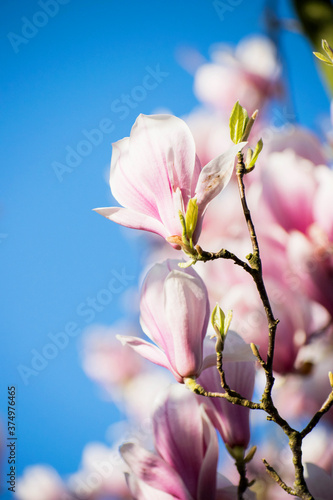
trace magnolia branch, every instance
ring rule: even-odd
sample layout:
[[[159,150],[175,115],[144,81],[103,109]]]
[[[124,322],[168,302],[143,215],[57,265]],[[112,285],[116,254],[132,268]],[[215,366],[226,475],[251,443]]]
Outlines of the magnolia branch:
[[[246,170],[242,152],[238,153],[237,176],[238,185],[241,201],[251,240],[253,253],[246,257],[252,269],[251,273],[264,307],[268,323],[269,335],[269,342],[266,362],[263,361],[257,349],[257,357],[260,363],[264,368],[266,376],[266,384],[261,402],[261,409],[264,409],[269,416],[268,419],[277,423],[283,430],[289,439],[289,446],[293,454],[293,460],[295,471],[295,480],[293,493],[288,487],[284,488],[285,484],[275,471],[271,468],[266,468],[278,483],[282,487],[291,494],[295,494],[304,500],[309,500],[313,499],[307,487],[304,476],[304,471],[302,463],[302,437],[301,433],[293,429],[280,415],[273,402],[271,393],[274,385],[273,364],[276,330],[279,321],[274,316],[267,293],[264,282],[262,272],[262,266],[258,242],[250,211],[247,204],[245,190],[245,186],[243,180]]]
[[[234,391],[227,392],[223,393],[206,391],[200,384],[198,384],[194,378],[189,377],[184,379],[185,385],[193,392],[199,395],[207,397],[219,398],[223,398],[227,400],[231,403],[246,407],[252,409],[263,409],[260,403],[256,403],[242,397],[241,395]]]
[[[241,267],[250,274],[252,274],[251,268],[246,262],[242,260],[233,253],[225,249],[221,249],[220,251],[215,253],[211,252],[204,251],[198,244],[195,248],[196,252],[197,250],[196,260],[205,262],[220,259],[232,260],[235,264]]]

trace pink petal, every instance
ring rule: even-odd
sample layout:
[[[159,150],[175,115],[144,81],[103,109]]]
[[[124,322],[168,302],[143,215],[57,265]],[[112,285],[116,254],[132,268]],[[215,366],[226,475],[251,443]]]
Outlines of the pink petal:
[[[333,265],[333,257],[327,252],[318,252],[314,244],[300,232],[295,231],[290,236],[288,246],[288,255],[289,261],[295,274],[299,276],[300,280],[299,285],[309,298],[320,303],[333,315],[333,275],[332,271]]]
[[[315,168],[312,163],[298,156],[291,150],[286,150],[280,153],[272,153],[269,157],[267,164],[262,174],[263,184],[263,194],[265,199],[277,222],[288,232],[294,229],[304,232],[313,221],[313,203],[316,190]]]
[[[134,349],[135,351],[143,357],[152,362],[167,369],[172,372],[178,382],[182,383],[183,379],[174,371],[167,358],[163,351],[154,345],[136,337],[117,335],[116,338],[121,341],[123,345],[127,345]]]
[[[170,387],[166,396],[160,403],[153,416],[153,423],[156,449],[161,456],[172,468],[176,470],[182,478],[187,488],[194,498],[197,498],[197,491],[198,479],[204,455],[203,426],[201,412],[196,398],[185,386],[174,385]]]
[[[206,449],[202,463],[198,483],[198,500],[204,500],[207,498],[215,498],[216,490],[216,474],[219,450],[217,436],[214,428],[204,410],[203,406],[200,406],[203,424],[204,441],[206,445]]]
[[[223,399],[219,398],[204,399],[199,397],[204,404],[207,412],[213,424],[221,435],[224,441],[232,447],[238,445],[246,448],[249,442],[250,437],[249,418],[249,409],[240,406],[234,405]],[[253,393],[255,373],[254,362],[224,362],[223,365],[228,385],[234,390],[246,398],[251,399]],[[214,392],[225,392],[221,388],[220,377],[217,370],[214,366],[202,372],[198,381],[205,389]]]
[[[228,385],[234,390],[246,398],[251,399],[254,390],[255,370],[255,358],[249,346],[239,335],[232,331],[229,331],[226,338],[223,356],[223,367]],[[231,404],[227,401],[221,398],[204,398],[200,396],[199,399],[205,406],[206,411],[213,424],[222,436],[223,440],[231,446],[239,445],[246,447],[250,439],[249,418],[249,409]],[[215,365],[202,371],[197,382],[207,390],[214,392],[225,392],[221,387],[220,376],[216,367],[216,355],[214,355],[215,359]],[[209,355],[205,358],[205,364],[209,365],[208,360],[213,360],[213,356],[209,354],[213,349],[213,342],[205,342],[205,354]],[[237,359],[237,351],[240,350],[240,355]]]
[[[135,476],[140,480],[152,488],[156,490],[156,496],[160,491],[172,495],[174,499],[183,500],[192,500],[183,482],[176,472],[165,462],[159,457],[136,444],[126,443],[120,447],[120,451],[123,458],[128,465]],[[155,496],[154,498],[166,498]]]
[[[168,324],[167,350],[165,351],[172,365],[178,373],[184,377],[196,375],[201,371],[202,362],[203,340],[206,334],[209,317],[209,309],[208,294],[205,285],[199,276],[194,276],[179,270],[175,270],[170,273],[165,281],[164,286],[165,313]]]
[[[153,232],[160,235],[165,238],[169,235],[166,229],[160,221],[144,214],[137,212],[133,210],[124,208],[116,207],[106,207],[102,208],[97,208],[93,210],[111,220],[117,223],[130,228],[139,229],[148,231]]]
[[[142,328],[146,335],[165,351],[167,348],[167,344],[165,340],[165,335],[168,331],[168,325],[165,318],[164,305],[164,282],[169,273],[173,269],[177,269],[179,261],[168,259],[166,262],[155,264],[148,272],[142,286],[140,302],[140,309],[141,315],[140,320]]]
[[[196,188],[196,197],[199,208],[199,212],[203,213],[209,202],[219,194],[229,182],[234,168],[235,158],[236,154],[245,146],[246,142],[241,142],[243,143],[236,144],[230,147],[227,152],[210,161],[202,170],[200,174]]]

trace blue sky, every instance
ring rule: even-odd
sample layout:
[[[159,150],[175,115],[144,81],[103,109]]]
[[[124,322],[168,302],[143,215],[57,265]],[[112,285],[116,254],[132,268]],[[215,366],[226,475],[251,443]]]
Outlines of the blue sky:
[[[94,323],[110,325],[127,314],[126,290],[137,287],[140,265],[145,250],[143,241],[127,237],[128,232],[91,211],[95,207],[112,205],[112,198],[105,179],[111,156],[111,143],[128,135],[137,115],[142,112],[148,114],[159,108],[169,109],[179,116],[190,112],[198,103],[192,91],[193,79],[176,61],[175,54],[181,47],[193,47],[208,58],[210,45],[218,42],[235,43],[247,34],[263,32],[262,16],[264,1],[230,1],[222,21],[211,1],[195,0],[160,2],[60,0],[45,15],[45,2],[2,0],[0,21],[1,39],[1,119],[2,155],[0,212],[1,320],[1,375],[0,408],[6,432],[6,391],[8,385],[17,385],[18,473],[30,464],[50,463],[62,474],[73,472],[78,468],[83,447],[90,440],[104,440],[108,424],[122,417],[114,406],[101,400],[96,387],[84,374],[80,364],[80,348],[83,329]],[[329,102],[316,72],[310,47],[299,35],[284,32],[282,40],[296,117],[302,123],[318,131],[318,114],[328,114]],[[111,302],[93,313],[87,313],[89,299],[94,299],[114,276],[118,276],[121,292],[113,294]],[[21,366],[33,369],[33,361],[54,336],[67,329],[68,344],[57,352],[49,347],[47,364],[41,362],[33,375]],[[150,86],[145,95],[134,89],[145,81],[148,73]],[[287,2],[279,2],[282,14],[291,15]],[[73,162],[70,169],[61,170],[69,153]],[[129,102],[123,96],[132,92],[136,97]]]

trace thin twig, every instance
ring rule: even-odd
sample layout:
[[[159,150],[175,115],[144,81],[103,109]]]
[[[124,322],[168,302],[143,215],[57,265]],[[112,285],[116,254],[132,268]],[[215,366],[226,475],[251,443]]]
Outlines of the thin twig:
[[[279,484],[279,486],[289,494],[292,495],[297,496],[296,492],[290,487],[286,485],[286,484],[275,470],[266,460],[267,459],[263,459],[263,462],[266,468],[267,473],[271,476],[273,480]]]
[[[300,433],[302,439],[308,434],[312,431],[312,430],[317,424],[325,413],[327,413],[329,410],[333,405],[333,391],[332,391],[322,406],[313,417],[307,425]]]
[[[233,253],[225,249],[221,249],[220,251],[216,252],[210,252],[204,251],[198,244],[195,248],[196,252],[197,250],[197,255],[195,256],[196,260],[205,262],[220,259],[233,260],[234,264],[235,264],[241,267],[250,274],[252,272],[251,268],[248,264]]]
[[[259,350],[257,346],[253,343],[251,343],[250,345],[253,353],[257,359],[259,363],[265,371],[266,373],[267,369],[266,364],[262,358],[259,352]]]
[[[219,398],[223,398],[229,401],[230,403],[246,407],[252,409],[263,409],[261,403],[256,403],[249,400],[243,397],[234,391],[226,392],[222,393],[206,391],[205,389],[192,378],[185,378],[184,381],[188,388],[193,392],[202,396],[209,397]]]

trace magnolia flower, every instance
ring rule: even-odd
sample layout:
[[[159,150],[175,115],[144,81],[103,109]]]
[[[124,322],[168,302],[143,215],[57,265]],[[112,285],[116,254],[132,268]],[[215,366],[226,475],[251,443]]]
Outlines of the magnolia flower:
[[[131,131],[130,137],[121,140],[113,144],[113,151],[111,163],[110,184],[113,197],[125,207],[97,208],[96,211],[107,218],[124,226],[154,232],[165,238],[176,236],[181,238],[183,231],[179,213],[185,217],[190,199],[197,198],[198,218],[192,238],[195,244],[200,234],[203,215],[208,204],[225,186],[229,182],[233,169],[235,156],[246,143],[240,143],[231,147],[227,152],[211,161],[202,169],[199,159],[196,155],[194,139],[185,121],[170,115],[156,115],[148,116],[140,114]],[[173,240],[172,245],[176,248],[180,247]]]
[[[314,220],[313,211],[313,204],[317,186],[316,169],[313,163],[296,155],[292,150],[289,149],[282,152],[274,152],[268,157],[267,164],[262,174],[264,199],[276,220],[286,231],[297,230],[305,233]]]
[[[281,95],[281,84],[279,80],[280,67],[276,57],[276,49],[269,39],[262,37],[251,37],[241,41],[233,54],[230,48],[223,45],[217,46],[212,53],[212,62],[201,65],[196,72],[194,90],[199,100],[221,110],[230,109],[235,101],[239,100],[245,108],[252,113],[256,109],[261,109],[269,97]]]
[[[207,290],[202,280],[191,267],[181,271],[176,260],[168,260],[163,263],[154,265],[146,277],[142,287],[140,306],[141,316],[141,326],[146,334],[156,345],[135,337],[117,336],[119,340],[135,349],[141,355],[151,361],[170,370],[178,382],[183,382],[184,378],[198,376],[203,368],[203,344],[209,319],[209,306]]]
[[[290,237],[288,245],[288,253],[289,261],[295,274],[299,279],[299,284],[302,291],[311,299],[317,302],[326,308],[330,315],[333,316],[333,259],[332,244],[323,246],[315,231],[313,231],[312,238],[308,238],[300,232],[294,231]]]
[[[113,399],[118,401],[122,399],[127,385],[143,371],[143,360],[132,349],[121,346],[114,336],[121,331],[126,331],[126,333],[133,333],[135,329],[130,324],[117,324],[110,328],[102,326],[94,326],[88,329],[85,333],[83,345],[83,368],[86,374],[105,389]]]
[[[176,498],[180,500],[202,500],[216,498],[216,473],[218,457],[218,446],[217,435],[204,410],[199,404],[195,396],[187,390],[180,386],[171,386],[167,395],[155,411],[153,417],[153,427],[157,454],[148,451],[136,444],[126,443],[119,449],[130,470],[127,480],[130,490],[137,500],[170,500]]]

